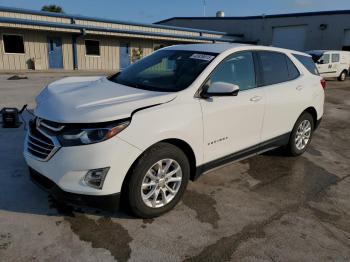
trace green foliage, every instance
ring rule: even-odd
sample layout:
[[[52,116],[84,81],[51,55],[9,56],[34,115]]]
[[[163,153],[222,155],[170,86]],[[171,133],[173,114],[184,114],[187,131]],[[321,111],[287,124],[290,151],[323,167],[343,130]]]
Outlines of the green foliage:
[[[64,13],[64,11],[60,6],[54,5],[44,5],[41,10],[44,11],[58,13]]]

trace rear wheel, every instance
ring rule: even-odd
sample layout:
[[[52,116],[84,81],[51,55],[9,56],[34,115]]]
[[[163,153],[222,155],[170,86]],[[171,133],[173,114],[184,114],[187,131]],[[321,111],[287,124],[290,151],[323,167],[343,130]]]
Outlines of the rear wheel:
[[[347,76],[347,72],[345,69],[340,75],[338,78],[338,81],[345,81]]]
[[[313,118],[311,114],[307,112],[304,112],[299,118],[296,123],[292,131],[289,142],[288,147],[288,152],[293,156],[297,156],[303,154],[306,150],[311,141],[312,136],[314,129],[314,122]]]
[[[160,143],[147,150],[134,165],[128,187],[128,195],[130,210],[136,215],[143,218],[150,218],[158,216],[172,209],[180,200],[187,186],[190,173],[190,167],[188,159],[182,150],[171,144],[165,143]]]

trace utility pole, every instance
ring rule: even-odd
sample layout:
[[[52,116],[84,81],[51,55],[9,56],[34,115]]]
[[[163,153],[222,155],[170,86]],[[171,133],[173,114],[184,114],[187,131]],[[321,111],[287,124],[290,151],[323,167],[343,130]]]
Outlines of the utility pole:
[[[206,0],[203,0],[203,15],[205,18],[206,14]]]

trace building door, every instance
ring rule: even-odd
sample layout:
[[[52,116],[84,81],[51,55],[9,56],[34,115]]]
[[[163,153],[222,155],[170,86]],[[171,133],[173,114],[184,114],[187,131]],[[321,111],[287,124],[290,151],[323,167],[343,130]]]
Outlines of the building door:
[[[290,49],[294,50],[303,51],[305,50],[306,28],[306,26],[286,26],[284,27],[274,27],[273,30],[273,40],[272,42],[273,46],[278,47]]]
[[[130,49],[130,43],[121,43],[120,46],[120,69],[124,69],[129,66],[131,62]]]
[[[346,51],[350,51],[350,30],[348,29],[346,30],[345,31],[344,36],[343,45],[342,49]]]
[[[58,69],[63,68],[62,46],[62,43],[61,38],[55,37],[49,37],[48,40],[48,50],[49,64],[49,68],[52,69]]]

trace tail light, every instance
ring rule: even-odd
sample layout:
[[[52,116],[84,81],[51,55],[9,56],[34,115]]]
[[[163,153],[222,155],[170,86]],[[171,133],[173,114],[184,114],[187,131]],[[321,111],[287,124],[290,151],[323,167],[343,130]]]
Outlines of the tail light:
[[[327,84],[326,81],[327,80],[321,79],[320,84],[321,82],[321,86],[324,88],[322,89],[326,89]]]

